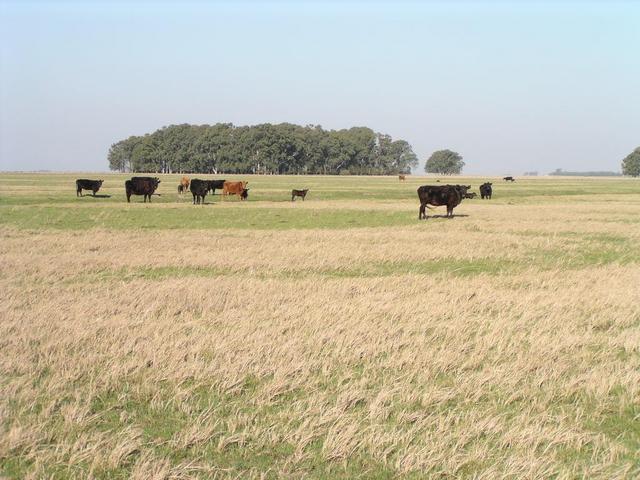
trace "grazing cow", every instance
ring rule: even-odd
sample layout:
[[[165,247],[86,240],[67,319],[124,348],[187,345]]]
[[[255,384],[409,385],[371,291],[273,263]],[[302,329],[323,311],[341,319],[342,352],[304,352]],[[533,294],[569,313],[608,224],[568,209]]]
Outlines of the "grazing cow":
[[[150,203],[151,201],[151,197],[155,192],[158,187],[160,180],[156,177],[132,177],[131,179],[126,181],[125,184],[127,202],[130,202],[131,195],[143,195],[145,204],[148,197]]]
[[[225,196],[238,194],[241,200],[245,200],[248,196],[248,190],[245,186],[249,183],[244,181],[237,182],[233,182],[225,181],[223,185],[223,190],[222,194],[224,200]]]
[[[426,210],[427,205],[440,206],[446,206],[447,210],[447,218],[453,218],[453,210],[465,197],[470,186],[452,185],[443,185],[441,186],[421,186],[417,191],[420,200],[419,219],[427,219]]]
[[[492,193],[492,184],[491,182],[487,182],[483,184],[479,187],[479,188],[482,200],[483,199],[491,199]]]
[[[182,191],[185,192],[189,189],[190,181],[189,177],[183,176],[181,180],[180,181],[180,185],[182,185]]]
[[[205,198],[210,188],[210,181],[207,180],[193,179],[190,184],[190,190],[193,196],[193,204],[204,204]]]
[[[82,190],[91,190],[94,197],[96,193],[101,187],[104,180],[102,180],[76,179],[76,188],[77,196],[82,196]]]
[[[503,177],[504,182],[505,181],[508,181],[515,182],[515,179],[511,176],[505,176],[507,177]]]
[[[302,197],[303,201],[305,200],[306,194],[307,194],[309,190],[308,189],[300,190],[293,189],[291,193],[291,201],[294,201],[295,197]]]
[[[399,181],[404,181],[406,180],[406,176],[402,174],[400,174],[399,177]]]

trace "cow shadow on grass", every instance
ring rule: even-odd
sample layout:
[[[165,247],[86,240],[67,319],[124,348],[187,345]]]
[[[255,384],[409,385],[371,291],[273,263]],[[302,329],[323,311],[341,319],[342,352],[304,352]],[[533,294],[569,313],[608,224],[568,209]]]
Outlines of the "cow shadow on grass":
[[[81,198],[87,197],[92,198],[111,198],[111,195],[103,194],[98,194],[94,195],[83,195]]]
[[[430,215],[426,218],[428,219],[435,218],[444,218],[469,217],[469,215],[465,214],[455,214],[451,217],[447,217],[447,216],[443,214],[444,215]]]

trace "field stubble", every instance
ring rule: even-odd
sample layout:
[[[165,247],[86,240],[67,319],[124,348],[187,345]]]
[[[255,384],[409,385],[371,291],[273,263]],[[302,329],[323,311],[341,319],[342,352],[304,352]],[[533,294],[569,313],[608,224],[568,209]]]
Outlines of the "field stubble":
[[[640,296],[638,196],[627,202],[553,203],[466,202],[458,211],[469,216],[377,228],[234,229],[142,230],[100,227],[89,230],[20,227],[13,219],[1,227],[0,314],[0,472],[10,478],[389,478],[395,476],[422,478],[633,478],[640,475]],[[417,217],[417,203],[330,200],[281,209],[349,209],[353,212],[388,208]],[[243,205],[221,207],[241,217]],[[150,207],[156,212],[170,207],[161,204]]]

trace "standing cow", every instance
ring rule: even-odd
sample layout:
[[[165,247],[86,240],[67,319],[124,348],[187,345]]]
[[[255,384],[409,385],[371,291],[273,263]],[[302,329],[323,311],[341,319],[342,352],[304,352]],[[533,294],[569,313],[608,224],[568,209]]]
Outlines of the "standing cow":
[[[417,191],[420,200],[419,219],[427,219],[426,210],[427,205],[440,206],[446,206],[447,210],[446,218],[453,218],[453,209],[460,204],[462,200],[465,196],[470,186],[452,185],[443,185],[441,186],[421,186]]]
[[[492,193],[492,184],[491,182],[487,182],[483,184],[479,186],[479,188],[482,200],[483,199],[491,199]]]
[[[143,195],[145,204],[148,197],[150,203],[151,201],[151,197],[155,192],[158,187],[160,180],[156,177],[132,177],[131,179],[126,181],[125,185],[127,201],[129,204],[131,195]]]
[[[76,190],[77,196],[82,196],[82,190],[88,190],[92,191],[93,197],[101,187],[104,180],[76,179]]]
[[[301,197],[304,202],[306,195],[307,194],[309,190],[308,189],[300,190],[293,189],[291,193],[291,201],[295,201],[295,197]]]
[[[514,177],[510,176],[505,176],[507,177],[503,177],[504,182],[505,181],[508,181],[515,182],[515,181]]]
[[[208,180],[208,188],[211,192],[212,195],[215,194],[215,190],[218,189],[223,189],[224,187],[225,180]]]
[[[223,185],[223,190],[222,194],[224,199],[229,195],[233,195],[237,194],[241,200],[247,200],[249,188],[248,190],[245,186],[249,183],[245,181],[233,182],[225,181]]]
[[[204,204],[205,198],[209,190],[209,181],[197,179],[193,179],[190,184],[190,190],[193,196],[193,204]]]

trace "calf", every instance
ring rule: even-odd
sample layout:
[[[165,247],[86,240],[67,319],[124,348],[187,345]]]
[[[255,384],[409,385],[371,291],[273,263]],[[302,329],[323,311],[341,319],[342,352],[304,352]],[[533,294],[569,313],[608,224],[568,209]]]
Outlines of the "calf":
[[[160,180],[156,177],[133,177],[125,182],[125,186],[127,202],[130,202],[131,195],[143,195],[145,204],[148,197],[150,203],[151,201],[151,197],[155,192],[158,187]]]
[[[483,184],[479,187],[479,188],[482,200],[483,199],[491,199],[492,193],[492,184],[491,182],[487,182]]]
[[[102,180],[76,179],[76,190],[77,196],[82,196],[82,190],[92,190],[93,197],[101,187],[104,180]]]
[[[180,184],[183,188],[182,189],[183,192],[185,192],[189,189],[190,181],[189,177],[183,176],[181,180],[180,179]]]
[[[400,174],[399,177],[399,181],[404,181],[406,180],[406,176],[402,174]]]
[[[291,201],[295,201],[295,197],[301,197],[303,200],[304,202],[307,193],[308,193],[309,190],[308,189],[300,190],[293,189],[291,193]]]

